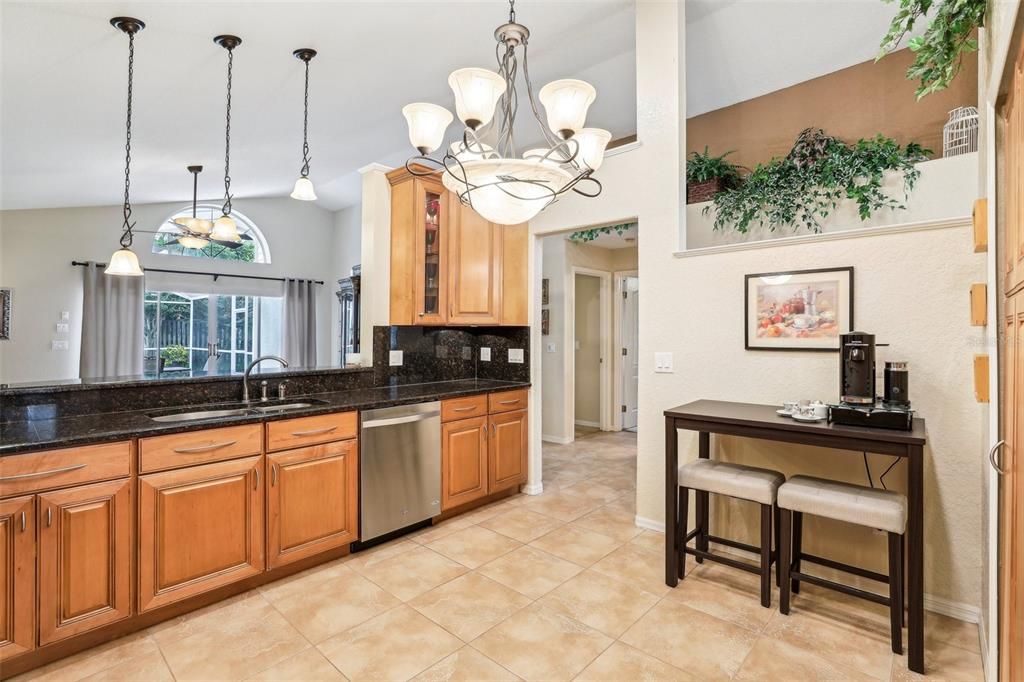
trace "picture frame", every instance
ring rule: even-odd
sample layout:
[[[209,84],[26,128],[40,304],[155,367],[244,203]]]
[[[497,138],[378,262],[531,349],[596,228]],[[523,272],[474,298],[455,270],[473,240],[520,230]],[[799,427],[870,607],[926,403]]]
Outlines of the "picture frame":
[[[9,288],[0,288],[0,341],[11,340],[12,313],[13,299],[13,290]]]
[[[744,276],[744,330],[745,350],[839,352],[839,335],[854,330],[854,267],[841,267],[749,274]]]
[[[550,295],[549,278],[542,278],[541,305],[548,305],[549,303]]]

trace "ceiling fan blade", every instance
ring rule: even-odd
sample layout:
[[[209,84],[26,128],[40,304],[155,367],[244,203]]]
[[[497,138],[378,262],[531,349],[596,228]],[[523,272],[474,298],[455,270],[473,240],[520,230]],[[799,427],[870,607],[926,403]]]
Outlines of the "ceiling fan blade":
[[[226,241],[211,239],[209,241],[220,246],[232,249],[236,249],[241,247],[242,245],[240,242]]]
[[[254,239],[247,233],[242,233],[239,235],[242,240],[247,241],[251,241]]]

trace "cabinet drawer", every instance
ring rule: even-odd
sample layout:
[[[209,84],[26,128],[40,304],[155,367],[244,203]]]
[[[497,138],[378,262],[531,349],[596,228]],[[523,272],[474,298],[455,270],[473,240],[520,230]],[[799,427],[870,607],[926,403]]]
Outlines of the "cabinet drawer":
[[[528,405],[528,393],[527,389],[519,389],[515,390],[488,394],[489,410],[491,414],[525,409]]]
[[[356,437],[358,428],[357,412],[345,412],[270,422],[266,424],[267,442],[267,451],[274,451]]]
[[[131,442],[124,441],[115,443],[79,447],[9,456],[0,458],[0,498],[19,494],[123,477],[130,475],[131,459]]]
[[[261,454],[262,446],[262,424],[248,424],[237,426],[202,430],[140,439],[140,473],[176,468],[190,465],[231,459],[244,456]]]
[[[486,393],[480,395],[450,399],[442,401],[441,414],[442,422],[445,422],[473,417],[483,416],[487,414],[488,409]]]

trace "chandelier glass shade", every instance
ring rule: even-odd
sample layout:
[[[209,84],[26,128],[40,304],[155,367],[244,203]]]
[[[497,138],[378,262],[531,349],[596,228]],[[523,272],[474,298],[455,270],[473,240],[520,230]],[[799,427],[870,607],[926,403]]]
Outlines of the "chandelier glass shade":
[[[410,174],[424,176],[440,173],[443,185],[488,221],[506,226],[527,222],[566,192],[572,191],[591,198],[601,193],[601,184],[592,174],[600,167],[611,133],[600,128],[584,128],[587,111],[597,96],[594,87],[584,81],[569,79],[554,81],[540,90],[539,99],[547,115],[542,119],[530,79],[527,54],[529,30],[516,22],[514,0],[510,0],[509,22],[495,30],[497,71],[480,68],[457,69],[447,79],[454,95],[456,112],[464,127],[460,136],[446,146],[443,137],[454,116],[445,108],[429,103],[408,104],[402,111],[408,124],[410,141],[420,155],[409,159],[405,165]],[[515,125],[519,102],[516,82],[520,72],[529,105],[544,145],[519,155],[515,142]],[[445,151],[440,159],[428,156],[439,148]]]

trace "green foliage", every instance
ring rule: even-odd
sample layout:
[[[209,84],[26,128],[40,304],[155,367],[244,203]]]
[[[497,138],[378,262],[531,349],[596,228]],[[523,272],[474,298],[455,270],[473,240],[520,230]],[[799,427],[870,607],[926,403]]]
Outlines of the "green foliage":
[[[885,171],[896,171],[903,175],[903,201],[910,194],[921,172],[914,165],[926,159],[930,151],[913,142],[902,147],[893,140],[881,135],[849,145],[818,130],[809,129],[802,132],[789,156],[756,166],[740,187],[717,194],[714,199],[715,216],[714,230],[730,228],[745,234],[752,226],[765,225],[772,231],[783,226],[801,227],[813,232],[821,232],[820,220],[827,218],[843,199],[856,200],[860,218],[866,221],[876,210],[904,208],[902,201],[889,196],[882,188]],[[710,205],[702,211],[707,215]]]
[[[932,12],[929,24],[923,35],[913,37],[908,42],[908,46],[915,55],[915,60],[906,73],[908,80],[920,80],[916,93],[918,99],[946,88],[960,71],[964,53],[978,50],[978,45],[973,36],[976,29],[983,25],[986,8],[986,0],[899,0],[900,9],[894,17],[882,42],[877,60],[898,49],[903,38],[913,30],[916,23]]]
[[[711,156],[706,145],[704,153],[691,152],[686,164],[687,183],[697,184],[717,179],[722,179],[724,188],[731,188],[738,187],[742,181],[741,172],[742,168],[725,160],[727,156],[733,153],[732,149],[719,156]]]
[[[172,345],[166,347],[161,350],[161,357],[167,366],[188,366],[189,362],[189,351],[184,346],[178,345]]]
[[[570,234],[569,239],[576,242],[584,243],[595,240],[602,234],[610,234],[614,231],[617,235],[621,236],[636,224],[635,222],[616,224],[616,225],[587,229],[574,232]]]

